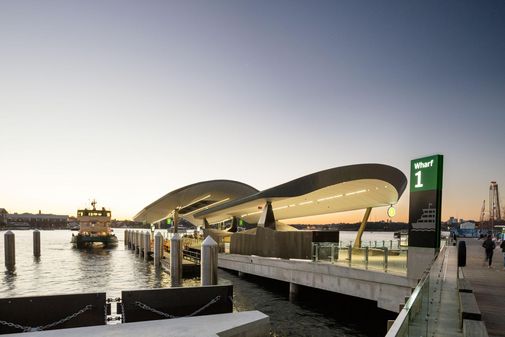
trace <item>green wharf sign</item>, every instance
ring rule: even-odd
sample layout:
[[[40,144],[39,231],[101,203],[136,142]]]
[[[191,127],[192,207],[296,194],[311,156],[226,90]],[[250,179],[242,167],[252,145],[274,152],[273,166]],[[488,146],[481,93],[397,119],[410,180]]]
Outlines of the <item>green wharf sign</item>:
[[[434,248],[437,249],[440,247],[441,220],[442,194],[443,160],[443,155],[433,155],[412,160],[410,167],[410,193],[409,216],[409,246],[416,247]]]
[[[410,172],[411,170],[410,183],[410,192],[413,192],[429,190],[437,190],[442,189],[442,183],[443,155],[435,155],[417,159],[411,161],[411,165]]]

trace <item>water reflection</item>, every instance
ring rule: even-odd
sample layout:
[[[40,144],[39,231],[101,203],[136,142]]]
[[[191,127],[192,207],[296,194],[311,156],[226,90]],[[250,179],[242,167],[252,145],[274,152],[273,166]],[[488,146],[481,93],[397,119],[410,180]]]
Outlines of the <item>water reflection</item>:
[[[3,283],[3,287],[1,288],[2,292],[3,293],[8,290],[11,291],[15,289],[16,287],[15,280],[16,282],[16,278],[15,267],[13,270],[5,271],[4,274]]]

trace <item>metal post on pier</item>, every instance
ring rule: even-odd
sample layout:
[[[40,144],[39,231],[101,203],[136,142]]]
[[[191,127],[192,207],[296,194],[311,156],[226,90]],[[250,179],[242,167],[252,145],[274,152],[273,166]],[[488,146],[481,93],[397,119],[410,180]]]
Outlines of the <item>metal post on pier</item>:
[[[170,265],[171,287],[177,287],[182,285],[182,238],[179,233],[175,233],[170,240]]]
[[[144,242],[143,247],[144,245],[144,260],[147,261],[149,257],[151,238],[150,233],[149,231],[145,231],[144,236]]]
[[[4,235],[4,243],[5,261],[5,265],[8,270],[10,270],[14,268],[15,264],[15,234],[13,233],[9,230]]]
[[[368,266],[369,260],[369,248],[367,245],[365,248],[364,256],[365,254],[364,258],[365,256],[365,266]]]
[[[140,248],[139,253],[139,257],[141,257],[142,259],[145,249],[144,245],[145,241],[144,242],[145,233],[142,231],[140,231],[139,236],[140,240],[139,247]]]
[[[160,260],[164,258],[165,250],[165,239],[163,235],[163,234],[159,233],[161,234],[161,238],[160,255]]]
[[[159,231],[158,233],[154,235],[154,265],[157,269],[160,266],[162,250],[163,247],[162,246],[163,238],[161,233]]]
[[[352,245],[349,245],[348,248],[348,257],[349,265],[351,265],[352,255]]]
[[[40,235],[40,231],[37,229],[33,231],[33,253],[34,257],[40,257],[41,253]]]
[[[388,266],[388,248],[386,247],[384,247],[384,270],[387,270]]]
[[[141,231],[137,230],[135,232],[135,254],[138,255],[140,254],[140,232]]]
[[[215,240],[213,240],[211,236],[207,236],[207,238],[202,242],[201,251],[201,286],[210,285],[217,285],[218,281],[217,278],[218,256],[219,247]]]

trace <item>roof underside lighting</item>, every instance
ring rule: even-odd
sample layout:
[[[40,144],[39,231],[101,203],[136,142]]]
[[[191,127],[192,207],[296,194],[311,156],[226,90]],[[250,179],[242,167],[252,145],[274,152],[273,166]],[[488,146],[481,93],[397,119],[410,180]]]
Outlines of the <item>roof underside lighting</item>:
[[[188,206],[187,208],[189,212],[185,213],[183,213],[183,209],[179,210],[179,214],[182,215],[186,216],[203,210],[206,210],[211,207],[224,202],[228,201],[230,199],[229,197],[218,201],[206,200],[201,200],[191,204],[189,208]],[[195,207],[200,207],[196,209],[192,209]]]

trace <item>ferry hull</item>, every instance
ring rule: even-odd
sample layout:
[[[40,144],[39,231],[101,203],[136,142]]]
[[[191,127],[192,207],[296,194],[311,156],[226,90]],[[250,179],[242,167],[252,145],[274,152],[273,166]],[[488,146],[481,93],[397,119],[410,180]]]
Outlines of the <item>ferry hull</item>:
[[[96,244],[101,244],[106,247],[117,246],[118,240],[115,235],[101,236],[93,236],[76,235],[72,237],[72,242],[77,249],[84,248],[88,248]]]

